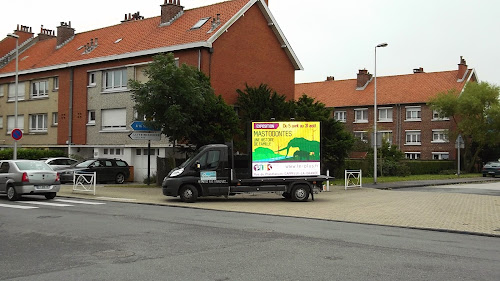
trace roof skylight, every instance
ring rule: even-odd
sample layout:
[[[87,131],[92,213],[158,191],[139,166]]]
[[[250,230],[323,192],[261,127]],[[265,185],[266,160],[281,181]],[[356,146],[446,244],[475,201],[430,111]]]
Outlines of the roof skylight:
[[[210,18],[211,17],[205,17],[207,18],[203,18],[199,20],[196,24],[191,27],[191,29],[198,29],[202,27]]]

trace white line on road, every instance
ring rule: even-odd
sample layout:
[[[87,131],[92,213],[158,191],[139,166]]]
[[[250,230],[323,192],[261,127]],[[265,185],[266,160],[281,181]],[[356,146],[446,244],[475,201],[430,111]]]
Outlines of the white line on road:
[[[73,206],[75,205],[64,204],[52,203],[48,202],[30,201],[24,201],[22,202],[23,204],[25,203],[39,205],[53,206],[62,207],[68,207]]]
[[[134,201],[137,199],[122,198],[106,197],[97,197],[96,199],[110,200],[125,201]]]
[[[40,207],[28,206],[16,205],[0,204],[0,207],[14,208],[19,209],[35,209]]]
[[[73,200],[59,199],[55,199],[55,201],[69,203],[81,204],[94,205],[102,205],[107,203],[98,202],[94,202],[80,201]]]

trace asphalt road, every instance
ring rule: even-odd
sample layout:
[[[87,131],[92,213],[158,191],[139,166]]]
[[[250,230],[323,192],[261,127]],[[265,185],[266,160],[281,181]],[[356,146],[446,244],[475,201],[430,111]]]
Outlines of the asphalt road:
[[[60,198],[49,202],[60,205],[39,205],[50,201],[34,197],[13,203],[0,196],[0,280],[256,280],[500,280],[500,244],[498,238],[467,235],[306,219],[185,208]],[[98,205],[89,205],[83,203],[105,203]]]

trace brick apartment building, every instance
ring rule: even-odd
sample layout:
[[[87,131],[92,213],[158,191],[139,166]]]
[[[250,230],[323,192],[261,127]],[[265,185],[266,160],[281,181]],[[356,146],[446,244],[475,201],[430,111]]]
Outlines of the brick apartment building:
[[[449,132],[454,129],[454,123],[449,118],[431,110],[427,103],[430,98],[442,92],[447,92],[454,89],[458,94],[462,92],[466,83],[470,81],[478,81],[474,70],[468,68],[465,60],[461,57],[457,70],[427,73],[421,67],[413,70],[413,74],[382,77],[377,77],[377,130],[382,138],[397,146],[400,150],[404,152],[407,159],[437,160],[456,159],[455,139],[448,139]],[[346,128],[352,132],[357,138],[370,143],[373,132],[374,104],[374,80],[372,75],[364,68],[357,75],[357,79],[335,81],[332,76],[321,82],[296,84],[296,99],[304,93],[323,103],[330,108],[334,108],[334,118],[345,124]]]
[[[148,141],[131,140],[128,136],[131,132],[130,123],[135,119],[131,94],[127,86],[128,79],[147,80],[142,72],[155,54],[172,52],[180,64],[185,63],[196,67],[209,76],[216,94],[221,95],[229,105],[235,103],[237,95],[236,90],[245,88],[245,84],[256,86],[264,83],[293,100],[295,89],[295,71],[302,67],[270,11],[267,0],[232,0],[185,11],[179,0],[164,0],[157,17],[145,18],[138,13],[126,14],[123,20],[115,25],[80,33],[76,33],[70,22],[61,22],[56,31],[43,28],[35,37],[31,27],[19,26],[14,32],[19,38],[19,50],[18,127],[24,131],[24,136],[18,143],[19,147],[36,147],[54,149],[67,149],[70,153],[86,158],[99,157],[111,157],[122,158],[135,167],[135,178],[141,181],[146,173],[147,159],[143,153]],[[14,127],[15,73],[15,38],[7,37],[0,42],[0,149],[13,146],[13,142],[10,133]],[[165,137],[160,141],[152,141],[153,153],[163,157],[171,145]],[[156,164],[153,156],[151,165],[155,170]]]

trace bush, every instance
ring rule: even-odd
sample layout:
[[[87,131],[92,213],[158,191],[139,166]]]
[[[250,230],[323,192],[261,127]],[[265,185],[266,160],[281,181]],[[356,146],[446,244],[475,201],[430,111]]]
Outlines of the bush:
[[[403,163],[389,160],[385,160],[382,164],[382,175],[385,176],[404,176],[402,177],[409,176],[411,173],[409,167]]]
[[[41,158],[62,157],[66,156],[65,155],[64,151],[60,150],[33,149],[26,149],[22,148],[17,150],[17,159],[22,159],[37,160]],[[1,150],[0,153],[0,160],[8,160],[13,158],[13,149],[8,148],[10,149]]]
[[[157,177],[156,173],[154,173],[150,175],[150,184],[156,184],[157,180]],[[148,176],[144,177],[143,183],[146,184],[148,183],[148,179],[147,177]]]

